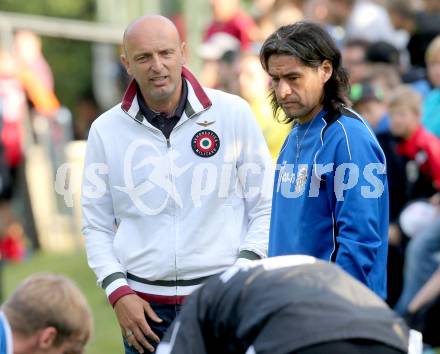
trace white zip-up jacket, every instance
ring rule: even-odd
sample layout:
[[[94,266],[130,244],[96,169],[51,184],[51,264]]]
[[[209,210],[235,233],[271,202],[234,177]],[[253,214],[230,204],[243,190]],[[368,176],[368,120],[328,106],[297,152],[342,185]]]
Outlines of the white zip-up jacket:
[[[167,140],[160,130],[152,126],[140,112],[137,97],[137,84],[133,80],[125,94],[122,104],[115,106],[95,120],[91,127],[87,143],[82,194],[83,232],[85,236],[88,262],[113,305],[122,296],[133,292],[161,297],[185,296],[200,285],[206,277],[219,273],[237,261],[237,257],[250,258],[264,258],[267,254],[269,225],[273,179],[273,166],[266,143],[247,103],[239,97],[216,90],[202,88],[190,72],[184,67],[182,77],[187,81],[188,95],[184,112]]]

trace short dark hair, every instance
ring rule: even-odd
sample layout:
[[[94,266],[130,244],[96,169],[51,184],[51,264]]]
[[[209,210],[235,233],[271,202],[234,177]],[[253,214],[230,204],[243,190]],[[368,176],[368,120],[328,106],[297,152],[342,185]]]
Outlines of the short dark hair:
[[[328,33],[321,27],[317,24],[310,22],[302,21],[289,25],[283,26],[266,39],[260,51],[260,60],[264,70],[268,71],[268,62],[271,55],[287,55],[295,57],[308,67],[317,68],[327,59],[331,62],[333,69],[331,77],[324,85],[324,95],[323,104],[328,113],[334,115],[339,115],[342,105],[348,105],[349,101],[348,96],[350,87],[347,73],[342,66],[341,54],[334,41]],[[270,98],[274,115],[277,118],[280,111],[280,107],[278,103],[273,89],[270,90]],[[289,124],[293,119],[288,117],[281,121]]]
[[[400,65],[400,55],[399,51],[396,47],[389,43],[385,41],[378,41],[370,44],[366,52],[366,58],[367,62],[374,63],[382,63],[389,64],[393,65],[397,67]]]

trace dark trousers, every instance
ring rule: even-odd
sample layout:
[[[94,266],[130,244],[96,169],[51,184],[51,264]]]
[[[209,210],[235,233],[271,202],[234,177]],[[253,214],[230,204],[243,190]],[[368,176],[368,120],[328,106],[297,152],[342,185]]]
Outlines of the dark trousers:
[[[163,320],[161,323],[157,323],[147,318],[147,322],[155,334],[161,339],[162,338],[173,321],[179,313],[182,305],[169,305],[150,303],[151,307],[155,311],[159,318]],[[137,350],[132,347],[130,347],[124,337],[124,342],[125,354],[138,354]],[[156,348],[158,344],[151,340],[148,341]],[[149,351],[145,350],[144,353],[149,353]]]
[[[324,343],[303,348],[289,354],[360,354],[398,354],[407,353],[375,341],[359,339],[355,339],[353,340],[335,341]]]

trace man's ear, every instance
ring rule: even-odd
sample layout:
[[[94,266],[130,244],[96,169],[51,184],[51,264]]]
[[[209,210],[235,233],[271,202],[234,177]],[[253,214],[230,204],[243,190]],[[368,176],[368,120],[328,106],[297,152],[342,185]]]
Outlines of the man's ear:
[[[180,48],[182,59],[182,65],[185,65],[186,61],[187,54],[188,54],[186,50],[186,43],[184,42],[182,42],[180,46]]]
[[[331,62],[328,60],[324,60],[321,64],[319,68],[319,70],[320,70],[323,83],[324,84],[329,80],[332,75],[333,71],[333,68]]]
[[[51,347],[52,347],[57,335],[57,329],[54,327],[50,326],[45,328],[39,332],[38,337],[38,347],[42,349],[47,349]]]
[[[132,76],[130,68],[129,61],[126,56],[124,52],[123,54],[120,55],[120,60],[121,62],[124,66],[128,74],[128,75]]]

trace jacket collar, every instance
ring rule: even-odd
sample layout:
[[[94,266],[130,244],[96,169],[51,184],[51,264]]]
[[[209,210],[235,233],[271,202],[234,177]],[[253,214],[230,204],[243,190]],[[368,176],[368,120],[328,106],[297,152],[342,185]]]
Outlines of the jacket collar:
[[[203,111],[211,107],[212,103],[203,88],[192,73],[184,66],[182,69],[182,78],[186,80],[188,85],[188,93],[187,102],[185,106],[185,113],[188,118],[190,118],[194,115]],[[141,123],[145,119],[140,111],[137,96],[137,89],[138,85],[134,78],[129,85],[123,97],[121,105],[122,110]]]

